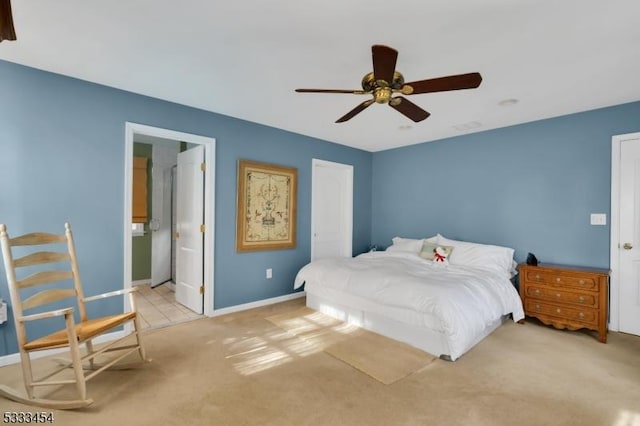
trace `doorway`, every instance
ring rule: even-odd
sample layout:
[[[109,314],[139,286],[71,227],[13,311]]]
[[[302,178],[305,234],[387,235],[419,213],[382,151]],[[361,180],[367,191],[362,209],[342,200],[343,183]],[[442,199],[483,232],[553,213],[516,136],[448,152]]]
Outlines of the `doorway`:
[[[321,160],[312,159],[312,186],[311,239],[311,261],[328,257],[352,257],[353,209],[353,166],[344,164]]]
[[[132,268],[132,228],[131,224],[132,210],[132,170],[134,141],[155,140],[162,140],[177,144],[184,142],[189,147],[193,147],[203,150],[202,172],[204,176],[202,183],[202,207],[200,213],[202,219],[202,226],[197,227],[203,241],[201,260],[203,265],[201,284],[195,289],[201,301],[200,315],[212,316],[214,303],[214,283],[213,279],[214,257],[214,199],[213,194],[215,170],[215,139],[176,131],[127,122],[125,126],[125,156],[124,201],[124,288],[131,288]],[[179,269],[181,265],[177,261],[174,268]],[[125,297],[125,309],[127,309],[128,299]]]
[[[640,267],[640,229],[637,224],[640,213],[640,133],[625,134],[612,137],[611,221],[610,266],[611,270],[610,285],[610,322],[609,326],[610,330],[640,335]]]

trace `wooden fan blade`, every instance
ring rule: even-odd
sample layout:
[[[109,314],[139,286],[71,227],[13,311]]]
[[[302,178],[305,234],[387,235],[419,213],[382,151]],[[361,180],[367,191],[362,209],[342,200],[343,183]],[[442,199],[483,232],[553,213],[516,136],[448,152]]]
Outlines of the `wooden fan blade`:
[[[471,73],[444,77],[406,83],[402,88],[402,93],[406,95],[456,90],[476,88],[479,86],[482,81],[482,76],[476,72],[475,73]]]
[[[340,93],[349,94],[364,94],[369,93],[362,90],[352,90],[330,89],[295,89],[296,92],[301,93],[337,93],[342,94]]]
[[[336,123],[341,123],[347,121],[355,116],[361,112],[373,103],[375,103],[374,102],[373,98],[369,100],[365,101],[360,104],[343,116],[336,121]]]
[[[395,49],[382,45],[373,45],[372,50],[373,70],[375,81],[384,80],[390,86],[393,80],[398,53]]]
[[[390,106],[407,117],[415,122],[419,122],[425,119],[430,116],[430,113],[424,110],[415,104],[411,102],[405,98],[399,96],[391,99],[388,106]]]
[[[16,35],[13,23],[13,21],[10,0],[0,0],[0,42],[4,40],[16,40]]]

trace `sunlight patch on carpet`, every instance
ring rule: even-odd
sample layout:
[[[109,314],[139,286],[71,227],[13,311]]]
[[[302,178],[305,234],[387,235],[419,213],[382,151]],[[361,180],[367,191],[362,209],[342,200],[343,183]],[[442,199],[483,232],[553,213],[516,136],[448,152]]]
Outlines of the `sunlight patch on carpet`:
[[[322,351],[385,384],[391,384],[429,365],[436,357],[411,346],[343,322],[305,307],[300,309],[282,314],[266,317],[270,322],[305,341],[316,351]]]
[[[283,330],[260,335],[248,335],[225,340],[226,359],[232,362],[234,369],[243,375],[250,375],[276,367],[297,358],[303,357],[319,351],[307,342]]]
[[[635,412],[628,410],[620,410],[618,417],[613,425],[614,426],[640,426],[640,412]]]

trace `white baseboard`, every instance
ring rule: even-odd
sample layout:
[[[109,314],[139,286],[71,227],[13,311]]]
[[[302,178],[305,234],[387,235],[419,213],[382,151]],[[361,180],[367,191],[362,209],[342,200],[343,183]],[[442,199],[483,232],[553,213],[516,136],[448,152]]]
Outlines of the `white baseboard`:
[[[135,286],[151,284],[151,279],[143,279],[141,280],[136,280],[131,282],[131,287]]]
[[[306,292],[304,291],[294,293],[276,297],[248,303],[214,310],[213,314],[210,316],[213,317],[223,315],[265,306],[290,300],[292,300],[306,296]]]
[[[299,292],[262,300],[215,310],[211,316],[212,317],[233,313],[256,308],[292,300],[306,296],[306,291]],[[106,334],[94,339],[94,343],[98,344],[124,337],[129,333],[125,330]],[[0,367],[8,365],[15,364],[20,362],[20,356],[18,352],[0,357]],[[31,352],[31,358],[35,359],[44,357],[58,353],[62,353],[68,350],[64,348],[59,349]],[[134,281],[131,285],[136,285]]]

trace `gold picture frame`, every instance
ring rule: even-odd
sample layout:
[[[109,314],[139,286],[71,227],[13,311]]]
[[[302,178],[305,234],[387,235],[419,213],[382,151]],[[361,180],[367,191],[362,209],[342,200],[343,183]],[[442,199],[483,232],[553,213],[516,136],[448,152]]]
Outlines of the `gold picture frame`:
[[[297,179],[297,169],[247,160],[238,160],[237,214],[236,247],[237,252],[282,249],[290,249],[296,247]]]

